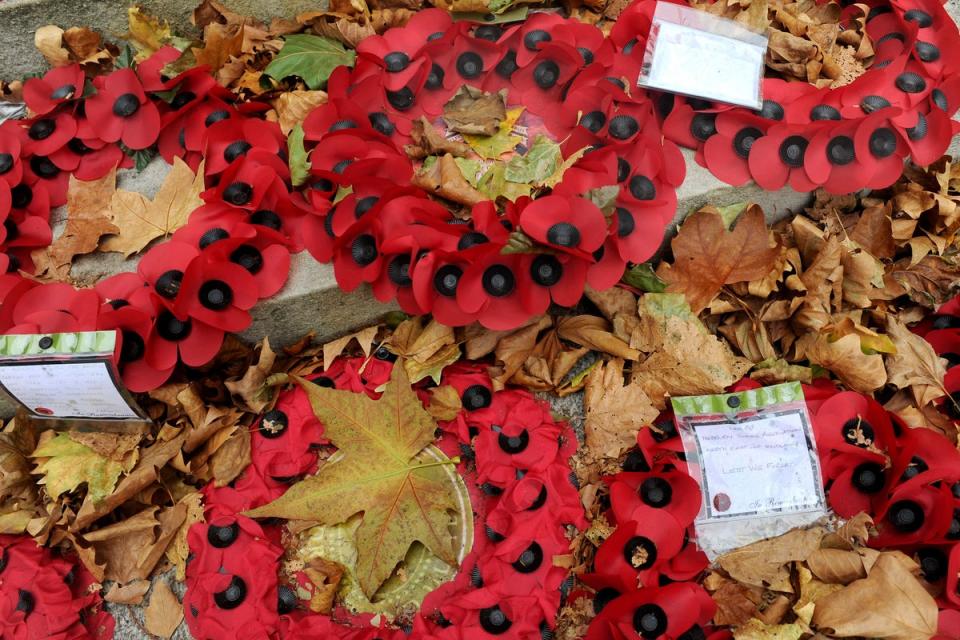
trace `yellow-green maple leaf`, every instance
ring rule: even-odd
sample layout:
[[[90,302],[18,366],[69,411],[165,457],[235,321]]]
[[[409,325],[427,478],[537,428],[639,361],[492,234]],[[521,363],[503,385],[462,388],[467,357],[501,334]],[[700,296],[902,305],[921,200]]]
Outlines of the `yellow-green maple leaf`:
[[[523,106],[507,109],[506,117],[500,124],[497,132],[492,136],[463,134],[464,140],[477,154],[486,159],[498,159],[501,155],[514,149],[518,143],[523,142],[524,138],[513,133],[513,129],[524,110]]]
[[[458,564],[453,537],[449,528],[457,508],[456,494],[450,477],[449,460],[433,448],[424,449],[433,442],[436,424],[412,390],[404,366],[396,366],[381,398],[375,401],[364,394],[323,388],[295,376],[289,377],[306,391],[315,414],[325,424],[325,434],[339,449],[338,456],[323,466],[317,474],[296,484],[277,500],[247,513],[252,516],[316,521],[326,526],[344,522],[357,513],[363,512],[363,520],[356,533],[357,559],[357,579],[364,593],[370,598],[404,558],[412,543],[419,541],[436,556],[452,566]]]
[[[39,483],[45,485],[48,495],[55,498],[86,483],[88,495],[93,502],[97,502],[110,495],[123,468],[121,463],[99,455],[89,447],[74,441],[66,434],[59,434],[36,449],[32,454],[32,458],[48,458],[37,466],[37,471],[45,476]]]

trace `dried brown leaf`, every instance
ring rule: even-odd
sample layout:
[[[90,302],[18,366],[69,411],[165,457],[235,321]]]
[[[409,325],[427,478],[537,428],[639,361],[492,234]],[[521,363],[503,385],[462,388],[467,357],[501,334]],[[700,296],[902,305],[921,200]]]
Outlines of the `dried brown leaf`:
[[[717,560],[718,565],[734,579],[745,585],[771,589],[779,592],[793,593],[788,564],[795,562],[802,562],[814,551],[818,548],[824,532],[821,528],[795,529],[783,535],[751,544],[720,556]]]
[[[617,458],[626,450],[636,445],[637,434],[641,428],[652,423],[660,413],[652,404],[650,399],[639,385],[633,384],[624,385],[623,360],[614,359],[606,363],[598,363],[587,377],[584,400],[585,414],[585,439],[591,455],[596,458]]]
[[[911,331],[893,315],[888,315],[886,325],[888,334],[896,348],[896,353],[888,354],[884,357],[888,374],[888,382],[900,389],[910,389],[918,406],[926,406],[936,399],[948,394],[943,382],[946,372],[946,367],[929,342]]]
[[[271,390],[265,387],[265,381],[272,371],[276,358],[275,354],[270,347],[269,338],[265,337],[262,341],[257,363],[250,366],[242,378],[238,380],[228,380],[224,383],[232,395],[237,406],[252,413],[259,413],[270,403],[272,396]]]
[[[148,580],[135,580],[122,586],[118,583],[113,583],[104,596],[104,600],[111,603],[129,605],[137,605],[141,604],[145,595],[150,588],[151,584]]]
[[[297,123],[302,123],[313,109],[327,102],[327,92],[316,90],[295,90],[282,93],[273,100],[271,104],[277,112],[279,125],[283,134],[287,136]]]
[[[154,584],[148,605],[144,611],[144,627],[150,634],[164,638],[170,638],[183,620],[183,608],[165,580],[159,580]]]
[[[831,342],[827,335],[805,334],[798,342],[798,349],[802,346],[805,354],[811,363],[819,365],[833,373],[850,389],[866,393],[870,393],[883,386],[887,381],[887,372],[884,366],[883,357],[879,354],[865,355],[862,350],[860,337],[855,334],[850,334]]]
[[[465,134],[491,136],[497,133],[501,122],[506,118],[506,109],[504,95],[489,93],[463,85],[444,107],[443,117],[449,130]]]

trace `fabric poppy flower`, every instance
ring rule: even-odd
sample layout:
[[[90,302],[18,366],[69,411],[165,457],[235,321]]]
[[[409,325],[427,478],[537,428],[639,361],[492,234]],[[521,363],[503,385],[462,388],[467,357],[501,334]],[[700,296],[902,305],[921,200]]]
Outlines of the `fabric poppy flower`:
[[[721,180],[735,186],[746,184],[752,178],[748,163],[753,144],[765,135],[771,122],[757,115],[735,111],[718,114],[715,123],[717,134],[709,138],[704,144],[703,155],[707,168]]]
[[[413,275],[413,293],[418,304],[425,310],[429,310],[438,321],[448,326],[463,326],[477,319],[477,313],[464,310],[458,303],[457,296],[465,270],[470,265],[469,260],[459,253],[450,253],[434,251],[419,259]]]
[[[261,150],[251,150],[237,159],[222,175],[217,185],[200,194],[206,203],[220,202],[251,211],[258,211],[261,200],[273,189],[285,189],[284,180],[289,178],[289,169],[277,155]]]
[[[97,92],[85,100],[86,112],[94,129],[102,140],[109,142],[121,141],[131,149],[145,149],[155,142],[160,131],[161,124],[159,111],[146,95],[137,75],[131,68],[117,70],[107,76],[98,76],[94,81]]]
[[[153,323],[153,316],[143,309],[130,305],[118,305],[119,299],[104,304],[99,313],[97,324],[98,330],[117,329],[118,341],[116,360],[125,386],[133,392],[145,392],[159,387],[169,378],[173,371],[173,366],[163,369],[156,369],[150,366],[146,358],[146,349]]]
[[[84,92],[85,78],[84,72],[77,63],[65,66],[55,67],[46,72],[42,77],[27,79],[23,86],[23,98],[31,112],[39,116],[43,116],[52,112],[62,105],[80,98]]]
[[[527,66],[530,62],[545,46],[553,41],[552,30],[565,22],[561,16],[553,13],[544,12],[531,15],[524,21],[519,30],[513,34],[512,38],[516,40],[517,64],[521,67]]]
[[[626,266],[626,260],[621,257],[617,243],[613,238],[608,238],[604,245],[592,254],[594,262],[589,268],[587,274],[587,282],[590,287],[599,290],[608,289],[619,282],[624,273]]]
[[[89,181],[97,180],[103,177],[114,168],[125,164],[129,159],[116,143],[109,143],[93,138],[86,138],[74,137],[63,146],[50,154],[49,158],[61,171],[73,174],[78,180]]]
[[[505,597],[488,588],[479,588],[462,594],[448,602],[442,609],[444,617],[455,627],[453,638],[493,638],[509,632],[511,636],[521,638],[533,638],[540,637],[540,626],[542,615],[534,597]]]
[[[792,189],[799,192],[807,192],[813,190],[816,185],[807,175],[804,169],[804,158],[809,142],[809,127],[801,125],[772,126],[765,135],[755,140],[748,161],[749,173],[759,186],[767,190],[778,190],[789,184]]]
[[[930,331],[923,338],[932,346],[939,357],[946,360],[947,371],[960,364],[960,332],[955,329],[942,329]]]
[[[669,513],[662,513],[656,518],[649,518],[643,522],[634,521],[620,522],[613,534],[606,539],[597,550],[594,562],[596,572],[605,583],[623,593],[629,593],[637,588],[658,586],[659,575],[683,546],[684,528]]]
[[[821,467],[829,505],[841,517],[849,518],[861,512],[875,514],[883,508],[889,491],[893,486],[896,478],[895,474],[888,468],[887,461],[882,455],[866,453],[862,454],[837,453],[830,455],[821,455]]]
[[[649,639],[658,638],[675,639],[695,630],[702,631],[702,627],[710,623],[717,606],[706,591],[698,585],[687,583],[676,583],[656,588],[645,588],[626,594],[607,605],[591,623],[584,640],[626,640],[640,636]]]
[[[541,253],[539,254],[523,254],[520,261],[520,272],[530,276],[518,278],[518,287],[524,309],[529,316],[535,316],[546,312],[551,302],[566,307],[573,307],[582,298],[590,262],[572,255]]]
[[[476,255],[464,271],[456,286],[456,301],[460,308],[469,314],[474,314],[477,320],[485,327],[497,330],[509,329],[518,327],[528,318],[523,306],[522,290],[518,283],[519,279],[529,277],[529,272],[523,271],[522,259],[518,254],[505,255],[500,252],[502,247],[489,243],[476,246]]]
[[[157,143],[160,154],[171,165],[174,157],[181,157],[194,171],[199,166],[206,145],[208,132],[213,125],[224,120],[241,117],[237,109],[226,101],[213,97],[209,97],[176,118],[164,124]]]
[[[662,127],[664,135],[669,139],[682,146],[695,149],[717,133],[716,124],[717,114],[730,109],[704,100],[688,98],[682,102],[675,102],[674,106],[663,122]]]
[[[271,477],[263,470],[250,463],[239,477],[229,484],[222,487],[216,487],[214,483],[209,483],[200,490],[204,495],[204,512],[208,519],[224,516],[234,516],[248,510],[262,506],[282,496],[290,486]]]
[[[24,146],[27,142],[26,133],[15,120],[8,120],[0,124],[0,180],[6,183],[8,187],[12,188],[21,182],[23,174],[23,165],[21,161]]]
[[[593,203],[585,199],[552,194],[534,200],[523,209],[520,215],[520,225],[524,232],[538,242],[561,251],[577,256],[592,253],[602,246],[607,237],[607,222],[601,210]]]
[[[520,100],[532,113],[546,117],[561,104],[564,89],[577,72],[582,64],[582,59],[577,49],[565,44],[549,42],[539,46],[539,50],[530,60],[511,75],[512,86],[518,92]]]
[[[77,119],[67,111],[61,111],[25,122],[27,142],[24,148],[25,156],[49,156],[72,140],[77,132]]]
[[[359,56],[373,61],[385,71],[385,82],[388,89],[395,90],[405,86],[409,81],[429,59],[421,55],[430,42],[449,38],[449,33],[456,30],[449,14],[439,9],[428,9],[417,13],[402,29],[389,29],[382,35],[365,38],[358,44],[357,51]]]
[[[54,282],[34,287],[20,295],[12,312],[12,325],[6,333],[47,333],[91,331],[96,329],[99,310],[99,298],[93,290],[85,289],[74,289],[70,284]]]
[[[906,484],[895,488],[891,493],[885,508],[878,515],[876,523],[879,534],[869,540],[869,544],[877,548],[925,543],[943,540],[951,526],[954,514],[954,500],[950,487],[942,484],[938,487],[931,485]]]
[[[610,495],[612,511],[618,523],[647,518],[657,519],[659,513],[668,513],[684,528],[692,523],[700,510],[702,501],[701,493],[697,482],[685,472],[675,471],[658,472],[620,473],[610,480]]]
[[[305,392],[298,387],[291,392],[280,396],[274,408],[261,415],[258,421],[251,428],[253,434],[251,449],[254,463],[273,478],[280,478],[300,476],[317,464],[317,454],[311,448],[323,443],[323,427],[315,415]]]
[[[205,171],[206,175],[215,175],[224,171],[236,160],[254,149],[275,155],[286,149],[286,141],[278,124],[251,118],[237,118],[231,117],[216,122],[206,129],[206,143],[204,151]]]
[[[873,399],[858,393],[849,391],[835,394],[821,404],[813,417],[813,427],[818,446],[821,452],[827,451],[857,455],[869,452],[881,454],[892,451],[895,445],[893,427],[889,415],[883,407]]]
[[[33,189],[41,188],[46,191],[51,207],[57,207],[67,203],[67,192],[70,174],[62,170],[47,156],[33,155],[24,164],[23,182],[27,184]]]
[[[199,256],[190,262],[186,269],[174,303],[173,313],[179,318],[189,317],[221,330],[234,332],[244,330],[251,322],[249,310],[256,303],[258,287],[253,277],[243,265],[221,259],[213,252],[201,252]]]

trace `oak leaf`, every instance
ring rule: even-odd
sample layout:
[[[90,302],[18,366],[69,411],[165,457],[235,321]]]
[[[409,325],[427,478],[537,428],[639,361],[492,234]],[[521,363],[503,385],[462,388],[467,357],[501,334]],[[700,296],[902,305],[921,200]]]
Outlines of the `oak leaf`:
[[[86,484],[88,497],[95,503],[100,501],[112,492],[118,478],[124,469],[122,464],[98,454],[88,447],[73,440],[66,434],[61,433],[43,443],[33,452],[32,457],[44,459],[38,463],[37,472],[45,475],[38,483],[45,485],[49,497],[56,498],[67,492],[72,491],[82,484]]]
[[[915,576],[894,553],[882,553],[877,559],[866,578],[855,581],[842,590],[826,595],[817,601],[812,621],[819,628],[832,631],[830,635],[840,637],[865,637],[895,640],[924,640],[937,634],[938,608],[935,600],[923,587]]]
[[[120,251],[127,257],[142,250],[155,239],[171,234],[186,223],[191,212],[203,204],[198,194],[204,189],[202,162],[196,174],[180,158],[175,158],[173,166],[154,198],[150,200],[140,193],[121,190],[115,192],[110,203],[112,221],[118,229],[116,235],[106,238],[100,245],[100,251]]]
[[[447,465],[453,462],[431,447],[436,424],[411,388],[404,367],[396,366],[380,400],[375,401],[365,395],[320,387],[294,375],[290,378],[305,390],[315,413],[325,426],[325,434],[339,450],[338,457],[327,462],[317,474],[294,485],[279,499],[246,513],[253,517],[277,517],[295,520],[311,520],[326,525],[340,524],[361,511],[364,517],[356,533],[357,559],[357,579],[364,593],[370,598],[404,558],[413,542],[420,542],[436,556],[451,566],[457,566],[457,555],[449,526],[458,507]]]
[[[709,212],[696,212],[686,219],[671,244],[674,260],[672,265],[663,263],[656,274],[668,284],[668,291],[684,293],[694,313],[698,313],[708,305],[724,285],[761,279],[767,276],[774,267],[780,254],[779,242],[772,239],[765,222],[763,211],[757,206],[749,206],[732,231],[727,230],[720,215]]]
[[[116,170],[114,169],[100,179],[93,181],[82,181],[70,176],[67,195],[67,220],[63,232],[50,246],[34,250],[32,254],[38,275],[64,281],[69,274],[73,259],[78,255],[83,255],[91,252],[96,248],[101,236],[115,233],[120,229],[112,222],[111,201],[115,194]]]

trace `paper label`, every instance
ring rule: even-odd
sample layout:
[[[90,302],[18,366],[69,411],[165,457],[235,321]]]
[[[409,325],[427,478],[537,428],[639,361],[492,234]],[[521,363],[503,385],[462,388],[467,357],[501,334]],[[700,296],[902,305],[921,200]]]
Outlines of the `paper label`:
[[[795,409],[779,413],[741,418],[735,422],[718,420],[691,424],[701,466],[701,480],[705,501],[706,517],[712,519],[809,511],[823,508],[822,490],[816,467],[811,458],[812,443],[808,439],[809,426],[805,424],[805,414]]]
[[[91,418],[140,419],[119,391],[106,362],[67,362],[29,363],[0,365],[0,384],[18,401],[28,409],[41,416],[61,418]]]
[[[764,66],[765,48],[752,43],[670,22],[660,22],[652,52],[644,62],[644,75],[640,83],[648,87],[755,108],[762,106],[760,83]]]

